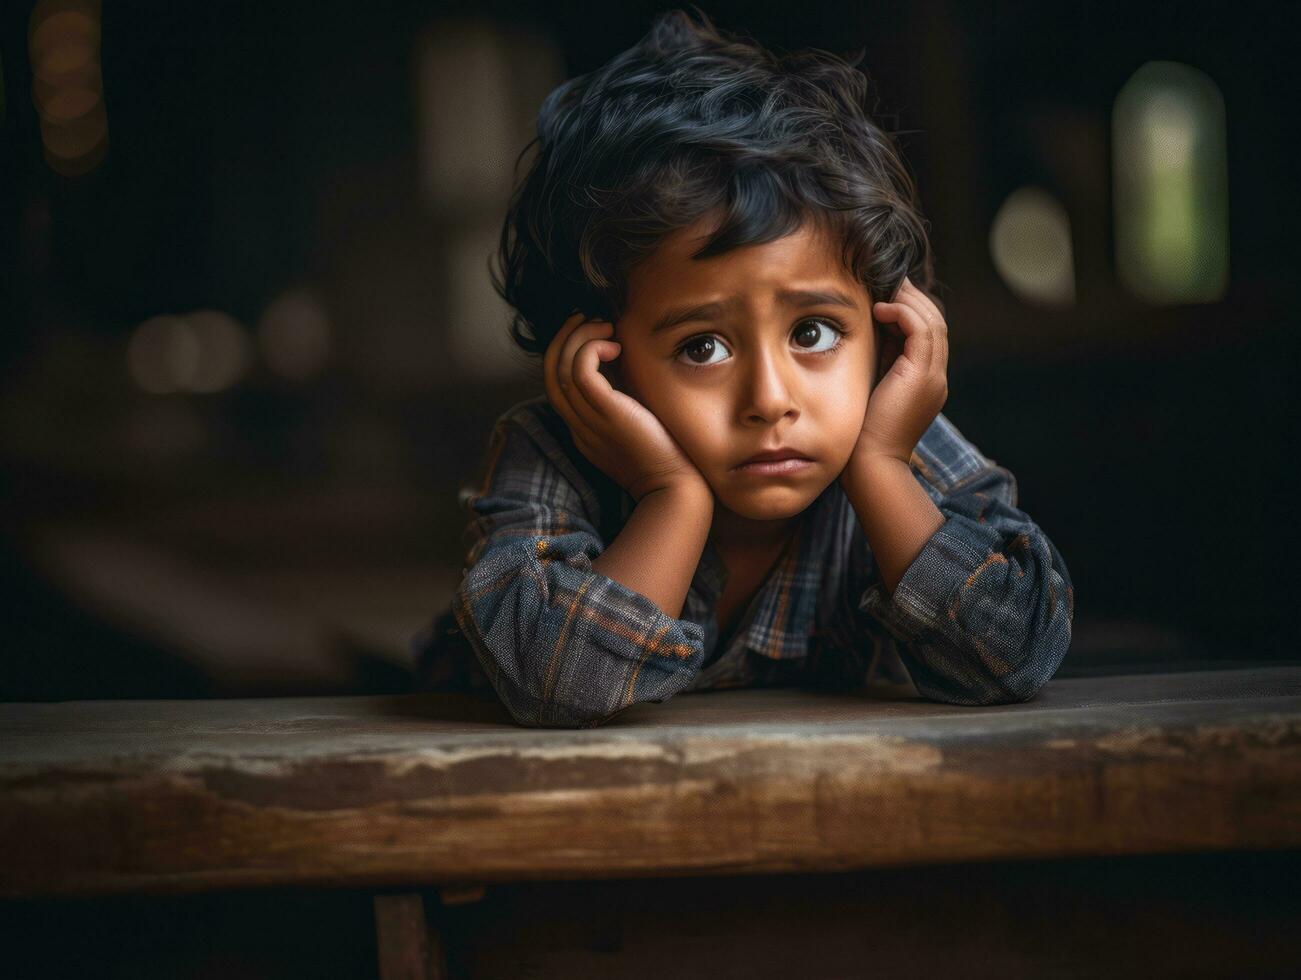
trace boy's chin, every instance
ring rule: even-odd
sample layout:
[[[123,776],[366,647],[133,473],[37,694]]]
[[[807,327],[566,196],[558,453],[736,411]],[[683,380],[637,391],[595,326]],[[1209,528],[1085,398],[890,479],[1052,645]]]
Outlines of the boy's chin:
[[[720,493],[714,488],[715,500],[739,517],[756,521],[777,521],[789,519],[803,512],[817,498],[823,487],[797,487],[788,484],[784,486],[774,485],[756,488],[749,491]]]

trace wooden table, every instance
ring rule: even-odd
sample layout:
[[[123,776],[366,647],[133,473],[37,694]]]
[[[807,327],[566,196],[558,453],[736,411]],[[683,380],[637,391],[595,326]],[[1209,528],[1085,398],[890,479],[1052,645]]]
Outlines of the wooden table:
[[[970,939],[1002,976],[1034,958],[1009,946],[1020,920],[988,911],[1044,902],[1046,881],[1026,885],[1031,868],[1099,867],[1126,855],[1249,862],[1264,891],[1254,900],[1225,894],[1210,912],[1205,894],[1184,889],[1215,922],[1243,923],[1301,912],[1296,896],[1281,906],[1268,884],[1294,880],[1301,837],[1301,664],[1276,667],[1056,680],[1029,703],[982,708],[933,704],[886,688],[839,695],[790,689],[704,692],[627,710],[603,728],[578,731],[516,728],[498,706],[447,695],[192,701],[99,701],[0,705],[0,897],[15,900],[68,896],[155,895],[276,887],[373,889],[381,976],[507,976],[527,958],[531,975],[695,976],[731,965],[750,976],[783,975],[773,941],[810,976],[838,976],[868,955],[903,972],[944,950],[921,941],[975,915],[985,924]],[[1166,896],[1167,918],[1185,923],[1176,953],[1204,968],[1222,944],[1176,896]],[[1247,971],[1301,966],[1296,930],[1281,929],[1254,945]],[[683,931],[674,910],[696,908],[705,896],[715,907]],[[1065,933],[1114,926],[1105,915],[1085,916]],[[574,922],[595,923],[596,933],[571,934]],[[898,921],[913,928],[901,945]]]

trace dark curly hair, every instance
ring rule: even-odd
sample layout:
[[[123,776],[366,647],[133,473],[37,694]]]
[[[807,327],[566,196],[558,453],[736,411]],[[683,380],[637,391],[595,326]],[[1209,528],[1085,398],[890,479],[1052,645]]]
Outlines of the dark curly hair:
[[[528,354],[542,354],[570,313],[617,320],[625,304],[627,273],[670,233],[718,210],[723,220],[693,259],[782,238],[808,221],[824,223],[843,244],[843,261],[874,299],[892,299],[905,276],[929,295],[934,284],[928,226],[917,207],[915,185],[891,137],[872,122],[866,109],[869,79],[852,61],[816,48],[778,55],[754,42],[719,31],[694,4],[697,21],[681,9],[661,13],[643,39],[594,72],[567,80],[550,92],[539,110],[536,138],[523,149],[515,167],[536,144],[538,153],[512,195],[491,275],[494,287],[514,310],[511,337]]]

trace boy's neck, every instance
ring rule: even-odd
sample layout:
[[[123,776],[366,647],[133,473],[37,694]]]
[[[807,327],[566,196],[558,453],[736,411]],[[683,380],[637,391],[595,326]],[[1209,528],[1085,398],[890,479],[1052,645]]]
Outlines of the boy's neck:
[[[777,551],[793,536],[802,518],[802,514],[779,520],[757,520],[743,517],[725,507],[716,500],[709,538],[720,553],[761,552]]]

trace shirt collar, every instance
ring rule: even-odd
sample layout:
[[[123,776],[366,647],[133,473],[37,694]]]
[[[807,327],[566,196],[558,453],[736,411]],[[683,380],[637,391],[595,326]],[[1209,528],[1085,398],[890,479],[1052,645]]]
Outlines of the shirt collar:
[[[794,536],[777,560],[776,565],[753,601],[748,625],[743,625],[738,636],[747,648],[760,655],[776,660],[807,657],[810,635],[814,627],[823,567],[817,556],[829,543],[826,525],[839,486],[834,480],[806,510]],[[710,616],[729,575],[711,541],[707,540],[692,585],[709,599]]]

